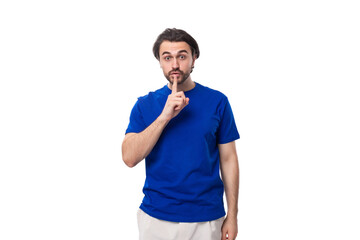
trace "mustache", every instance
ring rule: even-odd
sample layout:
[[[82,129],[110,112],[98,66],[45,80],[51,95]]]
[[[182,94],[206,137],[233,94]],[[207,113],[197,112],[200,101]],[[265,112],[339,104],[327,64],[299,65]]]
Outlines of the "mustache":
[[[184,72],[179,69],[175,69],[171,71],[168,73],[170,75],[175,72],[179,72],[180,74],[184,74]]]

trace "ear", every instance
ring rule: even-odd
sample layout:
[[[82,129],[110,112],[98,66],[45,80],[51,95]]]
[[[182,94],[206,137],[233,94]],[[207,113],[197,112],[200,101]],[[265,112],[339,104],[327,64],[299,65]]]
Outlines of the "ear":
[[[195,54],[192,58],[193,60],[192,64],[192,68],[193,68],[196,60],[197,60],[197,56]]]

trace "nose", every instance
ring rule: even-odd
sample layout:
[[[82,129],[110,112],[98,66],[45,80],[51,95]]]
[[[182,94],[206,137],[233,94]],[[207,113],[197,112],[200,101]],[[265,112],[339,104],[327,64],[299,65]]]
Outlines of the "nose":
[[[172,63],[172,68],[174,69],[178,69],[179,67],[178,61],[175,57]]]

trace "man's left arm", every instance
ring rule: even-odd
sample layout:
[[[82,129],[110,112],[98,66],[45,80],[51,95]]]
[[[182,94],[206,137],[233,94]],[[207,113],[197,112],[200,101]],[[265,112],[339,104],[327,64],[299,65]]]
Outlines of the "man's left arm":
[[[236,238],[238,231],[237,221],[238,207],[239,180],[239,167],[236,149],[235,141],[229,143],[223,144],[219,144],[220,164],[221,174],[224,185],[228,209],[227,215],[223,224],[222,229],[222,240],[233,240]]]

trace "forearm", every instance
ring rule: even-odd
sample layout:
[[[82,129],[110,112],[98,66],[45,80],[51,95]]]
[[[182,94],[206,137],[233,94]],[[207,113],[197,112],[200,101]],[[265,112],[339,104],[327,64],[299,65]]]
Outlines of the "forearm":
[[[130,133],[126,134],[125,138],[122,145],[122,153],[123,159],[126,165],[130,167],[134,167],[141,161],[151,152],[169,121],[180,113],[181,110],[189,103],[189,99],[185,97],[184,92],[177,92],[177,79],[173,82],[172,93],[169,95],[162,112],[156,120],[149,126],[143,131],[139,133]]]
[[[169,121],[161,115],[156,119],[156,120],[143,131],[139,133],[129,133],[125,138],[122,145],[122,152],[123,160],[127,166],[132,167],[136,166],[140,162],[150,153],[157,142],[163,131]]]
[[[225,190],[226,199],[227,201],[228,211],[227,216],[237,218],[238,208],[238,203],[239,181],[239,168],[238,163],[236,158],[236,160],[230,161],[223,163],[222,170],[223,168],[222,173]]]

